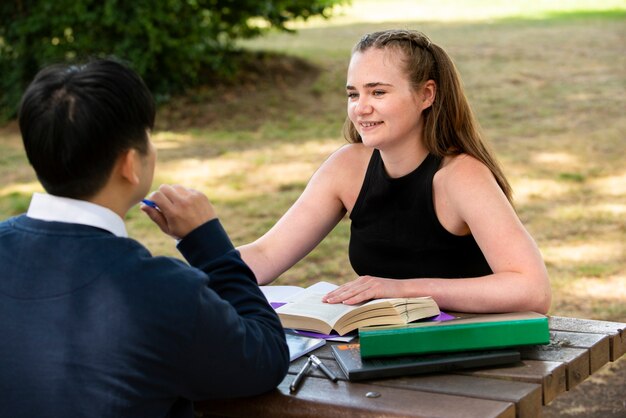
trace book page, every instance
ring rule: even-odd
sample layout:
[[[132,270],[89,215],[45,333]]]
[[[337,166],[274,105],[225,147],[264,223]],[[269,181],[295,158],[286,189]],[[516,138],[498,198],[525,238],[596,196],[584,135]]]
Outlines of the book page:
[[[319,282],[305,289],[301,289],[301,291],[293,294],[284,301],[287,302],[297,302],[301,299],[307,300],[314,296],[319,295],[319,303],[323,303],[321,301],[321,297],[330,292],[338,288],[338,286],[327,282]]]
[[[275,311],[280,314],[288,314],[316,318],[333,326],[339,318],[347,312],[358,308],[358,306],[352,306],[341,304],[330,304],[322,302],[322,297],[329,292],[337,288],[338,286],[325,282],[320,282],[291,297],[286,305],[282,306]]]
[[[306,298],[301,299],[296,303],[288,303],[276,309],[276,312],[280,314],[290,314],[300,316],[320,319],[321,321],[325,322],[334,327],[334,325],[339,318],[348,311],[355,309],[355,307],[341,304],[330,304],[321,302],[321,297],[325,294],[318,294],[316,295],[311,295]]]
[[[432,311],[434,306],[438,310],[436,304],[431,297],[421,297],[417,298],[389,298],[372,300],[362,304],[354,305],[356,309],[349,313],[342,319],[342,323],[351,323],[361,319],[385,315],[388,316],[403,316],[408,321],[409,317],[408,312],[416,310],[423,310]]]
[[[274,285],[270,286],[258,286],[268,301],[269,302],[285,302],[295,295],[303,290],[303,288],[298,286],[279,286]]]

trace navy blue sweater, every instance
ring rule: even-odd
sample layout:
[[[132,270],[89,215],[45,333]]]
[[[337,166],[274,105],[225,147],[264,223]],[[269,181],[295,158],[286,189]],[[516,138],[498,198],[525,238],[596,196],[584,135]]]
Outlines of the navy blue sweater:
[[[179,243],[178,248],[192,267],[174,258],[154,257],[136,240],[118,237],[94,227],[56,222],[47,222],[20,216],[0,223],[0,417],[193,417],[192,401],[255,395],[273,389],[284,377],[288,367],[288,350],[280,322],[258,288],[252,272],[242,260],[217,220],[210,221],[193,231]]]

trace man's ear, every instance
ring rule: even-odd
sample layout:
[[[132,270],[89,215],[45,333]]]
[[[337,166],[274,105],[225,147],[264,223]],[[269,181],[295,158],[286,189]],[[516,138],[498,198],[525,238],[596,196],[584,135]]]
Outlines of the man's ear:
[[[139,168],[138,165],[140,162],[137,154],[137,150],[130,148],[132,149],[123,152],[120,156],[117,163],[117,169],[120,176],[124,179],[130,183],[134,185],[139,184],[140,179],[137,173]]]

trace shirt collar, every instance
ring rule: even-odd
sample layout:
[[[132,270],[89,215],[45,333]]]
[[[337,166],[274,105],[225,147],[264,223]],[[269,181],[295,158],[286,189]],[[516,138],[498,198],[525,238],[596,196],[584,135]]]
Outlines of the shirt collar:
[[[118,215],[109,209],[99,205],[90,202],[40,193],[34,193],[27,214],[28,217],[45,221],[53,221],[86,225],[104,229],[119,237],[128,237],[123,219]]]

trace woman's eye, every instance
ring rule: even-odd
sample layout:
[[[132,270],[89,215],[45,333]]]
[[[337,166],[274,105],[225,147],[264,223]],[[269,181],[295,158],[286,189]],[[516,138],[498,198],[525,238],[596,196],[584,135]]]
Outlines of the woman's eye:
[[[349,99],[353,99],[358,97],[358,94],[353,92],[349,92],[348,91],[347,96]]]
[[[376,90],[371,93],[375,96],[381,96],[385,94],[387,92],[380,90]]]

